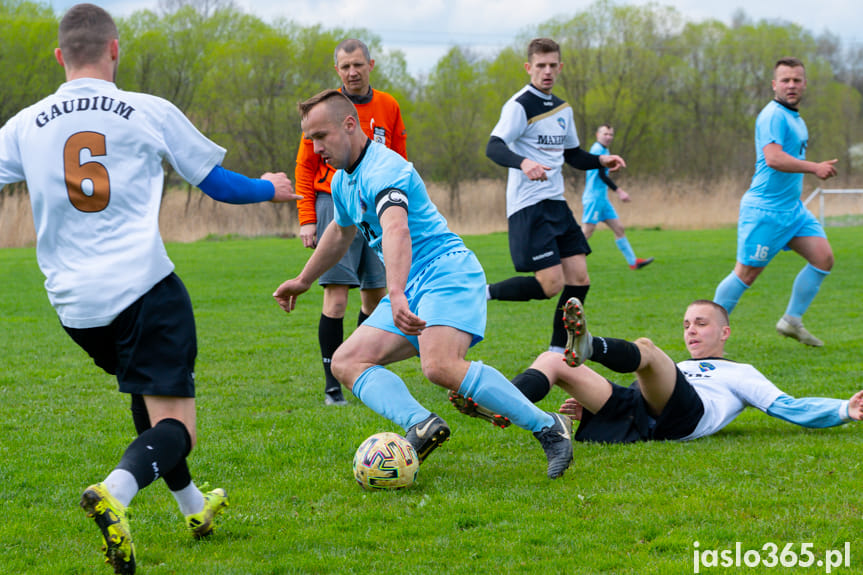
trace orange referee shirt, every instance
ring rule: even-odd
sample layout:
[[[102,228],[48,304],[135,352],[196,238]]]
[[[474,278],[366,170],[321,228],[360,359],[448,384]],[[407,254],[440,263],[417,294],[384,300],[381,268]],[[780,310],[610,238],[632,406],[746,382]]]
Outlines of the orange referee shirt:
[[[372,97],[367,103],[359,103],[352,98],[358,113],[361,129],[370,139],[384,144],[407,159],[406,148],[406,131],[398,104],[394,97],[385,92],[371,89]],[[304,197],[297,202],[300,225],[316,223],[315,201],[317,193],[331,193],[331,181],[335,170],[323,161],[313,150],[313,142],[302,137],[297,156],[294,185],[296,193]]]

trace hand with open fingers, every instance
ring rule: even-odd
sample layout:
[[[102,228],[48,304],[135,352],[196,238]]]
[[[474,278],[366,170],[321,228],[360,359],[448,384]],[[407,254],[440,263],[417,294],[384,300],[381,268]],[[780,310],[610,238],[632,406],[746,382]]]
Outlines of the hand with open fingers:
[[[559,412],[570,417],[573,421],[580,421],[583,413],[583,406],[575,399],[570,397],[566,399],[559,409]]]
[[[848,408],[848,414],[851,419],[859,421],[863,419],[863,390],[856,393],[850,398]]]
[[[281,284],[273,294],[274,299],[285,312],[289,313],[295,308],[297,297],[309,289],[309,284],[300,280],[299,277],[286,281]]]

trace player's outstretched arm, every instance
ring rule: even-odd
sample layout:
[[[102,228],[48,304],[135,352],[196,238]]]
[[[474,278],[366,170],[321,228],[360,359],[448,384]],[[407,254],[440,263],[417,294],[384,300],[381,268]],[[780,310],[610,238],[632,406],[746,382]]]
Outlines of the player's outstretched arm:
[[[333,221],[328,226],[323,234],[317,247],[298,276],[281,284],[272,295],[282,309],[288,313],[295,308],[297,297],[309,289],[314,281],[318,279],[324,272],[336,264],[346,253],[352,242],[356,232],[356,226],[342,227]]]
[[[848,414],[851,419],[858,421],[863,420],[863,390],[856,392],[850,399],[848,406]]]

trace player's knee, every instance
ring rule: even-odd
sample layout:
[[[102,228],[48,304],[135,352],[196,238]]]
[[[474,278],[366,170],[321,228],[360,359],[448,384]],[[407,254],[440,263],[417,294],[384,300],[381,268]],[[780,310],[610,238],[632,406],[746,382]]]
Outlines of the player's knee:
[[[563,274],[550,276],[549,275],[541,276],[536,276],[543,290],[543,292],[547,298],[551,298],[562,291],[564,284],[564,279],[562,275]]]
[[[325,286],[324,293],[322,311],[327,317],[336,318],[343,318],[346,312],[348,301],[348,290],[347,286]]]
[[[335,355],[331,360],[330,366],[333,377],[348,389],[351,390],[353,386],[353,381],[348,379],[348,374],[350,371],[346,363],[338,360]]]
[[[641,353],[643,360],[661,352],[660,348],[651,340],[645,337],[642,337],[635,340],[634,343],[639,349]]]
[[[441,358],[430,358],[422,357],[421,364],[423,375],[431,382],[451,390],[457,391],[461,383],[462,377],[460,377],[455,368],[457,363]]]
[[[834,256],[832,251],[826,254],[815,264],[814,264],[816,268],[825,272],[831,271],[834,264]]]

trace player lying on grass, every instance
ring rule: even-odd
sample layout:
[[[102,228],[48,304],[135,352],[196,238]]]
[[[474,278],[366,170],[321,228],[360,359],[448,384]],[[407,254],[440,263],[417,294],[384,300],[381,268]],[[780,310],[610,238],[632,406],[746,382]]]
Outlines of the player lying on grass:
[[[420,175],[401,155],[368,138],[361,129],[356,108],[343,93],[329,89],[300,104],[303,132],[326,162],[336,170],[331,187],[335,215],[300,274],[279,286],[273,295],[285,312],[293,311],[299,295],[307,291],[318,277],[342,258],[358,229],[385,263],[388,293],[368,318],[339,346],[332,359],[332,372],[355,396],[377,413],[404,428],[421,461],[449,437],[450,429],[444,420],[418,403],[399,376],[383,366],[419,355],[423,373],[431,382],[477,399],[536,435],[546,453],[549,478],[561,477],[572,460],[571,421],[560,414],[543,412],[514,389],[503,375],[489,365],[464,359],[468,350],[483,338],[486,323],[485,274],[474,254],[466,248],[460,237],[452,232],[428,196]]]
[[[648,338],[639,338],[635,342],[594,336],[589,333],[582,305],[577,298],[570,298],[563,311],[569,337],[565,356],[551,352],[542,353],[527,370],[514,378],[513,383],[534,403],[545,397],[554,384],[571,394],[559,411],[580,422],[574,440],[619,443],[653,440],[688,440],[711,435],[727,425],[749,405],[773,416],[804,427],[825,428],[863,419],[863,391],[858,391],[848,400],[825,398],[794,398],[783,392],[751,365],[724,359],[724,346],[730,335],[728,315],[722,306],[708,300],[697,300],[687,307],[683,323],[685,344],[692,357],[677,364]],[[582,363],[589,358],[618,373],[635,373],[638,380],[628,388],[614,384]],[[488,418],[488,411],[463,398],[454,397],[452,402],[465,413],[478,408],[472,415]]]

